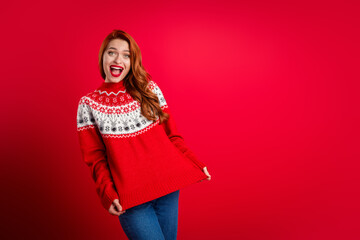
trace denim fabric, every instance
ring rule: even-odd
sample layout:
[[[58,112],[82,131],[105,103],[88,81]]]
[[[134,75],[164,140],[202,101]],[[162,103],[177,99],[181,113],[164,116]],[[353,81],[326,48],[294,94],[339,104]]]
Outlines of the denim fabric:
[[[119,220],[123,229],[129,240],[177,240],[178,214],[178,202],[180,189],[174,192],[153,200],[133,207],[126,210],[125,213],[119,216]]]

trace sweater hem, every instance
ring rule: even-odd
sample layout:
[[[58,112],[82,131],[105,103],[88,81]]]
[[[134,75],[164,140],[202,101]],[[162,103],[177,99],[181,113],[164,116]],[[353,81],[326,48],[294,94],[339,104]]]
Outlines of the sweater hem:
[[[142,188],[127,194],[118,194],[120,199],[120,203],[124,211],[130,208],[141,204],[150,201],[168,194],[186,187],[193,184],[201,181],[208,178],[204,172],[200,171],[196,174],[179,176],[172,176],[161,184],[153,185],[148,184]]]

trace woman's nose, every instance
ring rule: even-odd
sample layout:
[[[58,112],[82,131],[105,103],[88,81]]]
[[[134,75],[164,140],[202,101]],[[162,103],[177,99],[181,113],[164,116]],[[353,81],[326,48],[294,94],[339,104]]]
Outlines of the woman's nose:
[[[116,64],[117,63],[120,63],[121,61],[121,56],[119,54],[115,59]]]

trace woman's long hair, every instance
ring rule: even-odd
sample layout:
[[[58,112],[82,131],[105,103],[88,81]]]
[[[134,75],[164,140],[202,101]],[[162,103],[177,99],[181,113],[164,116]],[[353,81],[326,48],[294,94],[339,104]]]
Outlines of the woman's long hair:
[[[157,120],[156,115],[158,115],[160,120],[160,124],[165,120],[169,119],[169,114],[163,112],[160,106],[159,101],[157,95],[148,88],[148,82],[152,79],[150,74],[146,71],[142,65],[142,59],[141,52],[139,47],[133,38],[127,33],[121,30],[114,29],[104,40],[100,48],[99,53],[99,69],[102,77],[105,81],[106,77],[103,67],[103,55],[106,48],[111,40],[116,39],[121,39],[127,41],[129,45],[130,51],[130,57],[131,69],[125,78],[122,80],[127,92],[136,100],[141,104],[141,114],[149,120]]]

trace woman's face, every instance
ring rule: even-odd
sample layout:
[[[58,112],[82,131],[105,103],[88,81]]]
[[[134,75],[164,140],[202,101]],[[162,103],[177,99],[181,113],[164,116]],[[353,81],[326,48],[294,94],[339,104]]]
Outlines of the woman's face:
[[[112,39],[109,43],[103,55],[103,69],[105,73],[106,77],[105,82],[119,82],[124,79],[130,70],[130,53],[129,46],[128,42],[122,39]]]

